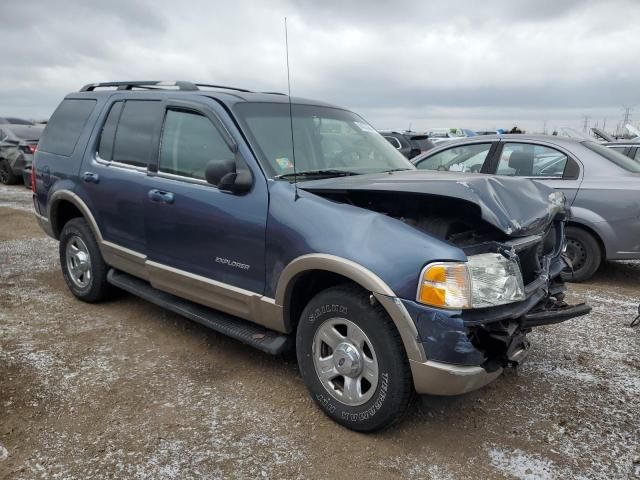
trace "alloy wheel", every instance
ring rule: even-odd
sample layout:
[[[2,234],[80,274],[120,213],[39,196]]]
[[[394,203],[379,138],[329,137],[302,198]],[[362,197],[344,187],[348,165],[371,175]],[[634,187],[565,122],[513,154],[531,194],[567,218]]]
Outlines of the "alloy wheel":
[[[313,360],[317,375],[327,392],[339,401],[348,406],[358,406],[368,401],[374,395],[378,383],[379,371],[377,358],[372,343],[362,329],[352,321],[342,318],[332,318],[325,321],[316,331],[313,342]]]

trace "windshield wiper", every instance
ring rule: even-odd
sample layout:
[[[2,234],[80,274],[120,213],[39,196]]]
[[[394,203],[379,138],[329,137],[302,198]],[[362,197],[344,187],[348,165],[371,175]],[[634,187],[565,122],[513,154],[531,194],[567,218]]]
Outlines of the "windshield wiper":
[[[274,176],[278,179],[285,179],[299,177],[328,176],[326,177],[335,176],[344,176],[359,175],[359,173],[345,170],[335,169],[324,169],[320,170],[312,170],[288,173]]]

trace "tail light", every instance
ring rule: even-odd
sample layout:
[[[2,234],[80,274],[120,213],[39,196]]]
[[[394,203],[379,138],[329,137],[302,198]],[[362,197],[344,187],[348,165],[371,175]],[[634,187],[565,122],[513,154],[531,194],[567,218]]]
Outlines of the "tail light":
[[[28,145],[23,145],[20,147],[23,152],[30,154],[35,154],[35,153],[37,150],[37,145],[35,144],[26,144]]]

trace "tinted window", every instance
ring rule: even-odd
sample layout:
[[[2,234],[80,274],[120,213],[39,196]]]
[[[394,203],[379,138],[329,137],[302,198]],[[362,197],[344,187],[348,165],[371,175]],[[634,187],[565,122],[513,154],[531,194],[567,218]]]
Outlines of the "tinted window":
[[[640,162],[640,148],[636,148],[635,155],[634,154],[634,159],[639,162]]]
[[[547,177],[562,178],[565,170],[568,159],[565,154],[555,149],[544,146],[525,143],[512,143],[508,142],[504,144],[497,170],[498,175],[512,176]]]
[[[481,169],[492,145],[491,143],[484,143],[482,144],[477,144],[458,146],[447,149],[427,158],[416,165],[419,169],[478,173]]]
[[[102,159],[110,161],[113,159],[113,151],[115,139],[116,128],[124,102],[120,101],[113,104],[110,110],[102,130],[100,140],[98,151],[98,155]]]
[[[415,138],[415,137],[411,139],[414,140],[422,152],[426,151],[434,147],[433,143],[429,140],[426,138]]]
[[[384,138],[396,148],[399,149],[401,148],[401,145],[398,139],[394,137],[390,136],[385,136]]]
[[[118,162],[140,167],[146,167],[148,163],[152,146],[153,133],[154,127],[160,113],[160,103],[155,101],[131,100],[124,103],[115,135],[115,139],[113,149],[112,160]]]
[[[202,115],[190,112],[174,110],[169,110],[166,115],[163,129],[159,163],[159,171],[192,178],[204,180],[207,163],[213,160],[233,159],[234,156],[222,136],[209,119]]]
[[[7,136],[3,130],[1,128],[0,131],[0,142],[4,141],[7,137]]]
[[[618,166],[628,171],[633,172],[640,173],[640,164],[634,160],[629,158],[622,154],[595,142],[588,141],[582,143],[585,147],[599,154]]]
[[[96,101],[91,99],[65,99],[59,106],[53,114],[46,127],[39,145],[39,149],[43,151],[59,155],[69,156],[71,155],[89,117],[96,105]]]

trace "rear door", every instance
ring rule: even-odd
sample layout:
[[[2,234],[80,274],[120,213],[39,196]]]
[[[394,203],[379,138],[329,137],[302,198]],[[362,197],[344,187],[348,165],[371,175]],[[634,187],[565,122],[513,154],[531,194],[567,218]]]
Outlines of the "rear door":
[[[503,176],[513,176],[529,178],[561,191],[565,194],[568,203],[573,204],[582,180],[582,167],[578,160],[568,152],[558,147],[531,141],[504,141],[496,152],[495,156],[492,160],[490,169],[491,173]]]
[[[162,110],[161,101],[146,94],[145,99],[116,99],[108,108],[108,112],[103,122],[88,163],[84,164],[80,173],[84,189],[89,199],[104,240],[142,255],[146,252],[145,210],[146,206],[148,165],[157,146],[157,130],[162,118]]]

